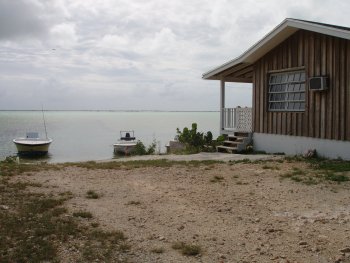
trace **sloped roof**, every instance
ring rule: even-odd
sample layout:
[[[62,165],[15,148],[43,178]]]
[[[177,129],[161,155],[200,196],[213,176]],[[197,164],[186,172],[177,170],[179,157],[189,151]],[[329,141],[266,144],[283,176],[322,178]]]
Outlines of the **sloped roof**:
[[[322,23],[296,19],[287,18],[263,38],[238,57],[230,61],[203,74],[202,79],[219,80],[224,77],[226,81],[241,82],[245,82],[252,83],[252,65],[260,58],[285,40],[296,32],[301,29],[337,37],[350,40],[350,28]]]

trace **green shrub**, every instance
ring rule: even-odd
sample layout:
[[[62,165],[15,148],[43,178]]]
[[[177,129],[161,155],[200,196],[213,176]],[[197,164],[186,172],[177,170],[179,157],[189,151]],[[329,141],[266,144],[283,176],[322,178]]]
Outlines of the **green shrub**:
[[[215,150],[215,147],[217,144],[218,141],[220,143],[226,139],[222,136],[219,136],[217,140],[213,140],[213,137],[212,132],[208,131],[205,135],[203,132],[198,132],[197,129],[197,125],[196,123],[192,123],[191,129],[184,127],[182,131],[178,128],[177,129],[177,134],[178,140],[182,143],[186,145],[186,149],[182,152],[189,153],[197,153],[201,151],[210,151]]]
[[[205,141],[203,133],[199,132],[197,132],[197,125],[196,123],[192,123],[192,127],[190,131],[187,127],[184,128],[182,132],[177,128],[177,132],[180,143],[181,142],[197,148],[203,146]]]
[[[155,141],[153,141],[151,145],[150,144],[146,150],[146,146],[139,140],[138,139],[135,149],[134,154],[137,155],[150,155],[155,153],[156,146],[157,146]]]

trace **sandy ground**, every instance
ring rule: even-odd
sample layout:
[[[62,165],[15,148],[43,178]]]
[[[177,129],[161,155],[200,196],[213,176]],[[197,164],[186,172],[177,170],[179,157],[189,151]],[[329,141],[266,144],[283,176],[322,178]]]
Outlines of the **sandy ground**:
[[[294,167],[305,169],[306,163],[270,162],[271,169],[263,168],[264,164],[232,164],[228,163],[208,165],[201,165],[197,167],[179,165],[168,168],[154,167],[130,169],[102,170],[88,170],[84,168],[68,167],[58,171],[51,170],[22,177],[25,180],[42,183],[40,191],[53,192],[71,191],[75,197],[68,202],[69,211],[85,210],[90,211],[103,228],[110,230],[121,230],[126,234],[131,245],[129,256],[131,262],[294,262],[350,262],[350,183],[307,185],[295,182],[288,179],[281,179],[281,175],[286,173]],[[199,245],[203,251],[200,256],[192,257],[184,256],[170,246],[177,241]],[[90,189],[102,195],[99,199],[86,199],[86,193]],[[155,248],[163,248],[165,252],[158,254],[150,251]],[[215,176],[222,179],[215,182]]]
[[[201,152],[201,153],[185,155],[172,154],[160,155],[152,155],[136,156],[126,157],[128,158],[112,159],[118,161],[151,160],[155,160],[166,159],[172,161],[207,161],[209,160],[226,162],[233,161],[248,159],[252,161],[256,160],[279,159],[283,158],[279,155],[274,155],[258,154],[254,155],[236,154],[231,154],[216,152],[214,153],[210,152]],[[112,160],[106,160],[107,162]]]

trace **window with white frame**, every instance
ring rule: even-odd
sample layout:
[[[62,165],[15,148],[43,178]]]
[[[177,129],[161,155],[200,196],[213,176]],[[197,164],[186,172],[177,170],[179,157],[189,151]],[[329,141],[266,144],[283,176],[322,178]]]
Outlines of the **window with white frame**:
[[[294,71],[292,72],[286,72],[276,73],[270,74],[268,88],[268,109],[271,111],[305,111],[305,71]]]

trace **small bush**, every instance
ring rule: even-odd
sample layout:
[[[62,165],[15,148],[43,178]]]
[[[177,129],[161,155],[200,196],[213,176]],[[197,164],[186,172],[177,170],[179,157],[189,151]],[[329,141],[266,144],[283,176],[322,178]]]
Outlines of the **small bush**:
[[[155,141],[153,141],[151,145],[150,144],[146,150],[146,146],[139,140],[136,145],[135,148],[134,153],[132,154],[139,155],[150,155],[155,153],[155,150],[157,145]]]
[[[96,199],[100,198],[100,195],[95,192],[96,191],[90,190],[88,192],[87,190],[86,197],[86,198],[91,199]]]
[[[189,256],[195,256],[200,254],[201,253],[201,249],[200,246],[191,244],[190,245],[183,242],[175,242],[172,246],[173,249],[178,250],[184,255]]]
[[[136,205],[136,206],[141,204],[141,202],[139,201],[130,201],[125,205]]]
[[[262,169],[277,170],[279,170],[281,169],[277,166],[264,165],[263,164]]]
[[[91,225],[94,229],[95,228],[99,227],[99,223],[95,222],[92,222]]]
[[[201,151],[215,151],[215,146],[222,142],[225,138],[226,137],[220,136],[217,140],[213,140],[213,137],[212,132],[208,131],[205,135],[203,132],[198,132],[197,129],[197,125],[196,123],[192,123],[191,129],[184,127],[182,131],[178,128],[177,129],[177,136],[178,140],[186,146],[185,150],[179,152],[181,153],[190,154],[197,153]]]
[[[224,177],[222,176],[215,175],[211,180],[210,178],[210,182],[214,183],[223,181],[224,179]]]
[[[79,217],[83,218],[90,219],[93,217],[91,213],[90,212],[82,211],[77,211],[79,212],[74,212],[73,215],[75,217]]]
[[[156,248],[151,249],[152,254],[153,253],[160,254],[164,253],[165,249],[164,251],[164,248],[160,247]]]
[[[101,230],[93,230],[90,235],[96,240],[103,242],[109,241],[116,244],[127,239],[122,231],[118,231],[108,232]]]

